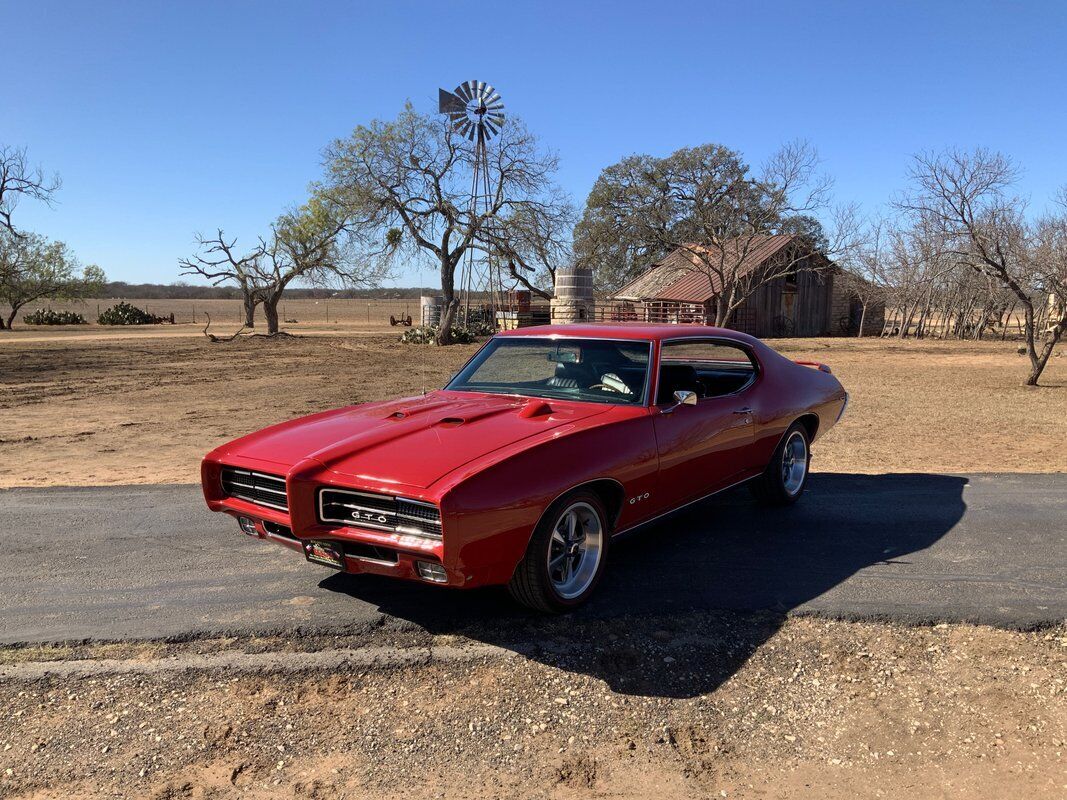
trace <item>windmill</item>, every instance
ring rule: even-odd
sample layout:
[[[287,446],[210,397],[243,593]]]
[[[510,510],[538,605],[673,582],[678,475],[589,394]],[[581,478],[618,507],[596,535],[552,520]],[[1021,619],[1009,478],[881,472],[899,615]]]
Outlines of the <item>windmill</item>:
[[[439,112],[447,115],[453,130],[474,144],[472,186],[469,209],[471,224],[484,212],[490,212],[493,195],[489,172],[488,141],[499,133],[505,121],[504,106],[499,93],[490,84],[473,80],[462,83],[451,92],[439,89]],[[490,299],[490,322],[494,324],[498,290],[502,290],[501,277],[490,253],[487,262],[484,277],[484,285],[477,288],[488,292]],[[470,314],[470,298],[474,281],[474,249],[467,250],[467,258],[460,279],[464,323],[468,325]]]

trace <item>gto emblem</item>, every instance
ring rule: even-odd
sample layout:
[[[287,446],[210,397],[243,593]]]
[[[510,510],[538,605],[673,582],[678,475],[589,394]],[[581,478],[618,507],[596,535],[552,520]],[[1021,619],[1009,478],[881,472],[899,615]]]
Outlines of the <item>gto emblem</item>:
[[[629,504],[632,505],[647,499],[650,497],[650,492],[645,493],[634,497],[629,499]]]
[[[360,520],[364,521],[377,522],[381,524],[385,524],[389,521],[386,516],[381,514],[375,514],[356,509],[351,512],[351,517],[355,520]]]

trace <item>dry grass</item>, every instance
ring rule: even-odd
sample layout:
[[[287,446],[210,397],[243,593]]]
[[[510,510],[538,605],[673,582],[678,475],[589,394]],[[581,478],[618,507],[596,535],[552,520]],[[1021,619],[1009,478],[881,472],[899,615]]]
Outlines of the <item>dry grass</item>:
[[[43,330],[0,334],[0,441],[6,456],[0,463],[0,487],[43,485],[196,482],[200,457],[211,448],[231,438],[281,420],[340,405],[413,394],[439,386],[475,349],[469,346],[443,349],[398,344],[395,331],[349,322],[296,339],[245,339],[225,344],[209,344],[192,325],[166,326],[165,330],[110,331],[93,326],[78,333]],[[1010,343],[903,342],[875,340],[811,339],[770,343],[793,358],[812,358],[829,363],[853,396],[847,416],[817,445],[815,467],[820,470],[864,472],[907,471],[960,472],[1009,471],[1036,472],[1067,471],[1067,360],[1058,356],[1051,361],[1042,388],[1022,387],[1025,361]]]
[[[958,342],[864,339],[795,340],[769,341],[772,346],[792,358],[810,358],[828,363],[851,394],[848,414],[818,445],[815,465],[820,470],[872,472],[901,471],[944,472],[1067,472],[1067,348],[1061,347],[1048,366],[1039,388],[1022,386],[1030,364],[1011,342]]]

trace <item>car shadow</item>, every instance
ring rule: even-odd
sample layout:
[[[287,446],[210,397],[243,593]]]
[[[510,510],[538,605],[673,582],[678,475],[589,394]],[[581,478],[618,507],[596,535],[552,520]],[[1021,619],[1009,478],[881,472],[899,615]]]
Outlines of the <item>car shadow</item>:
[[[602,679],[617,692],[644,696],[690,697],[712,691],[732,674],[794,614],[870,566],[898,562],[934,544],[962,519],[964,477],[934,474],[868,474],[814,473],[804,498],[791,508],[769,509],[756,505],[743,487],[711,498],[613,543],[608,570],[592,601],[573,614],[555,618],[537,615],[516,606],[502,589],[458,591],[376,577],[334,574],[319,585],[375,605],[389,618],[410,622],[434,634],[456,634],[523,653],[530,658]],[[851,612],[848,599],[826,605],[824,597],[820,612],[843,616],[864,616],[862,611]]]

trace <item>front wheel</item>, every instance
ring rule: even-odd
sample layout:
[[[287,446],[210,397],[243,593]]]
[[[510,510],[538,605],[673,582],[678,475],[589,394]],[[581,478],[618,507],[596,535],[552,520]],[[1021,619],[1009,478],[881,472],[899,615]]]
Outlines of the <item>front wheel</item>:
[[[591,596],[603,572],[610,538],[606,511],[600,498],[595,493],[576,491],[555,502],[535,529],[525,554],[508,585],[511,596],[524,605],[543,612],[558,613],[578,607]]]
[[[751,487],[758,500],[769,505],[783,506],[792,504],[800,497],[806,487],[811,459],[809,440],[806,428],[801,423],[794,423],[788,430],[776,449],[768,466],[762,475],[752,482]]]

